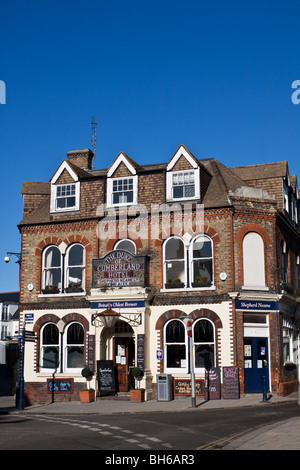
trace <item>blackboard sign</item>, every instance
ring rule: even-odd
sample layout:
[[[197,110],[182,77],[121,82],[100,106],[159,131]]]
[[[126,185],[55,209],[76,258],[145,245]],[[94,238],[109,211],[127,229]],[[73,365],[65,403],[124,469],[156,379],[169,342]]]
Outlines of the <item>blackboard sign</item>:
[[[205,400],[216,400],[221,398],[220,374],[220,368],[218,367],[212,367],[208,370],[206,370],[205,375]]]
[[[87,365],[90,370],[94,372],[95,358],[95,335],[88,335],[87,348]]]
[[[174,396],[184,395],[191,396],[191,380],[189,379],[174,379]],[[204,380],[198,379],[195,382],[196,395],[204,395]]]
[[[234,366],[235,367],[223,367],[223,399],[239,399],[240,397],[239,382],[239,374],[238,367]]]
[[[97,362],[97,367],[98,387],[99,391],[103,393],[107,393],[111,392],[115,393],[116,391],[115,369],[114,364],[112,360],[101,360]]]
[[[137,367],[141,369],[144,373],[144,357],[145,339],[145,335],[143,334],[138,334],[137,337]]]
[[[47,379],[47,393],[52,393],[50,394],[57,393],[73,393],[73,378],[67,378],[59,379],[54,378],[50,379]]]

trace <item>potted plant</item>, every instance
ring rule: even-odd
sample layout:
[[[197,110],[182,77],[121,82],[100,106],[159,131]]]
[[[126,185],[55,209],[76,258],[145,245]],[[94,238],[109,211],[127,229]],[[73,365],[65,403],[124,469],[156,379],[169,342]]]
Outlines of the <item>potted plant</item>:
[[[76,283],[74,282],[70,282],[68,286],[65,290],[66,290],[66,293],[74,293],[83,292],[83,290],[81,286],[81,282]]]
[[[59,288],[55,285],[47,285],[43,290],[42,288],[42,293],[45,294],[55,294],[60,292]]]
[[[142,402],[144,401],[145,393],[145,389],[141,389],[139,386],[141,380],[143,376],[143,372],[139,367],[135,367],[131,369],[131,373],[135,379],[136,385],[137,383],[137,388],[133,389],[130,390],[130,392],[131,402],[138,403]]]
[[[197,277],[195,281],[196,282],[192,282],[192,287],[202,287],[209,286],[210,284],[207,277]]]
[[[80,402],[87,403],[95,401],[95,390],[91,388],[88,387],[88,383],[92,380],[93,374],[93,373],[87,366],[82,369],[81,374],[82,376],[86,378],[86,382],[87,384],[86,389],[82,390],[79,391]]]
[[[169,289],[176,288],[182,288],[184,287],[184,283],[179,279],[169,279],[165,285],[165,288]]]

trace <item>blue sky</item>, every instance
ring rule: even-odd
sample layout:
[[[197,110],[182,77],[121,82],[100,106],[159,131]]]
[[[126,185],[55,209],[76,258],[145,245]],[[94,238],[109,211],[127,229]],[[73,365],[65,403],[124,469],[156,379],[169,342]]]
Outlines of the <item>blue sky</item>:
[[[6,105],[0,104],[1,212],[0,249],[0,292],[18,290],[18,266],[15,257],[8,265],[2,261],[7,251],[20,251],[20,237],[17,225],[22,217],[22,198],[20,193],[23,181],[48,181],[69,150],[90,147],[92,135],[91,121],[94,114],[98,123],[96,168],[107,168],[121,150],[139,163],[167,162],[180,144],[185,144],[197,158],[214,157],[229,166],[288,160],[291,174],[297,174],[300,181],[300,106],[292,103],[292,82],[300,79],[300,0],[127,0],[17,0],[13,2],[2,0],[0,6],[0,79],[6,83]]]

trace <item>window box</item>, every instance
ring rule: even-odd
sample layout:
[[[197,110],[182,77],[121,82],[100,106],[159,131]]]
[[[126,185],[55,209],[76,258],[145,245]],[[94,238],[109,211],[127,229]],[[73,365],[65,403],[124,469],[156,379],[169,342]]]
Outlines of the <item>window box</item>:
[[[193,288],[202,287],[210,287],[212,283],[207,280],[207,277],[201,277],[196,279],[196,282],[192,282],[191,284]]]
[[[168,289],[184,288],[184,283],[178,279],[174,279],[176,280],[170,280],[165,284],[165,288]]]
[[[42,293],[45,294],[56,294],[60,293],[60,291],[58,287],[53,285],[49,285],[51,286],[46,286],[43,290],[42,288]]]
[[[70,283],[68,287],[65,290],[66,293],[78,293],[83,292],[83,287],[82,289],[81,284],[71,283]]]

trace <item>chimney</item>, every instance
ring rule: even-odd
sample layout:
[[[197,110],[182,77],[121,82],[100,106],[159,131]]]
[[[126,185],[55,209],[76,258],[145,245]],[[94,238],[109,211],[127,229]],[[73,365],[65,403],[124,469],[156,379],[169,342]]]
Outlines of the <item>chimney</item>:
[[[92,168],[92,160],[94,155],[92,151],[89,149],[80,149],[78,150],[74,150],[67,152],[67,154],[69,161],[78,167],[84,170],[91,170]]]

